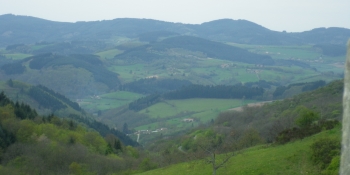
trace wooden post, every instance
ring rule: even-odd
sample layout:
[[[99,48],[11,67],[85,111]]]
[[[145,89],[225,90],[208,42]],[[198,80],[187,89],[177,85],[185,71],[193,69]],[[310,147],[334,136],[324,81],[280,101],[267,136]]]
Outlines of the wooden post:
[[[342,131],[342,149],[341,160],[340,171],[340,175],[350,175],[350,40],[348,41],[347,50],[347,56],[345,64],[344,81],[343,105],[343,112]]]

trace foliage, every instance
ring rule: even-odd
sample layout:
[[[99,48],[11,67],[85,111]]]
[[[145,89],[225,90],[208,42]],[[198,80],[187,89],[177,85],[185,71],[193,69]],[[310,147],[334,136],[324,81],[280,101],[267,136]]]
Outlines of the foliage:
[[[10,64],[6,64],[2,66],[1,65],[1,70],[3,70],[7,75],[20,74],[24,73],[26,69],[22,64],[23,63],[8,63]]]
[[[129,163],[136,165],[142,163],[127,154],[122,154],[123,158],[115,156],[121,154],[124,148],[123,144],[114,136],[112,136],[112,142],[111,146],[114,151],[109,153],[111,155],[105,156],[108,149],[109,142],[103,138],[95,131],[83,127],[75,123],[71,120],[61,119],[53,115],[45,117],[39,116],[28,105],[16,103],[15,104],[6,97],[3,92],[0,95],[0,158],[1,164],[5,167],[0,167],[0,173],[13,172],[17,172],[21,174],[107,174],[116,173],[135,168],[126,165]],[[129,146],[126,150],[132,150],[137,153],[137,150]],[[19,116],[15,111],[22,111]]]
[[[317,123],[318,124],[311,125],[307,125],[300,128],[296,128],[296,127],[286,129],[280,132],[275,139],[276,142],[280,144],[284,144],[291,141],[298,139],[302,139],[309,136],[320,132],[324,130],[327,130],[332,129],[338,125],[339,125],[339,121],[335,120],[324,121],[322,120]]]
[[[337,156],[333,156],[333,157],[330,163],[324,171],[322,171],[322,174],[327,175],[338,175],[339,173],[340,161],[340,157],[338,154]]]
[[[39,70],[43,68],[47,68],[52,66],[56,66],[71,65],[77,68],[82,68],[87,70],[92,73],[95,80],[101,82],[105,84],[112,89],[116,89],[120,82],[118,78],[118,74],[110,71],[103,67],[102,63],[97,56],[93,55],[85,54],[74,54],[67,56],[57,54],[49,53],[44,53],[46,54],[41,54],[24,59],[22,62],[30,61],[29,66],[32,69],[37,69]]]
[[[299,106],[294,110],[298,111],[299,115],[300,116],[296,118],[296,123],[300,128],[311,126],[311,124],[315,121],[319,119],[319,114],[303,106]]]
[[[205,54],[210,58],[215,58],[225,60],[236,61],[246,63],[254,64],[273,65],[275,61],[268,56],[252,53],[247,51],[247,50],[232,46],[196,37],[190,36],[177,36],[169,38],[154,43],[128,50],[121,54],[115,56],[116,59],[129,60],[147,61],[156,60],[162,58],[161,55],[157,54],[159,52],[163,52],[168,49],[175,48],[180,48],[185,49],[196,52],[201,52]],[[150,50],[155,50],[152,52],[148,51]]]
[[[140,168],[144,171],[148,171],[154,169],[158,168],[157,167],[157,165],[155,163],[151,162],[149,158],[144,158],[146,159],[143,159],[140,165]]]
[[[160,101],[161,101],[161,96],[158,94],[155,94],[151,95],[137,99],[136,101],[132,102],[129,104],[129,108],[130,110],[139,111],[152,105]]]
[[[28,95],[32,97],[34,99],[42,106],[46,108],[48,108],[54,111],[56,111],[67,107],[66,105],[49,93],[44,91],[40,86],[35,86],[31,87],[28,93]]]
[[[99,122],[93,119],[90,119],[85,117],[72,114],[71,114],[67,117],[71,119],[72,119],[89,127],[94,129],[100,133],[100,135],[105,136],[112,134],[119,138],[125,145],[137,146],[138,144],[138,143],[131,139],[123,133],[115,129],[113,129],[109,128],[106,124]]]
[[[314,164],[310,158],[311,156],[310,145],[316,140],[326,137],[332,137],[340,138],[341,134],[341,127],[337,127],[331,130],[324,131],[319,134],[309,137],[303,139],[295,142],[291,142],[283,145],[272,145],[270,144],[260,145],[239,151],[231,158],[225,166],[217,171],[217,174],[221,174],[225,175],[236,174],[240,175],[251,174],[312,174],[319,175],[322,171],[319,166]],[[179,163],[154,170],[146,172],[140,173],[140,175],[158,175],[165,174],[174,175],[183,173],[192,175],[211,174],[212,166],[205,163],[201,160],[187,161],[184,160]],[[225,157],[225,154],[217,154],[218,159]],[[179,155],[183,157],[187,155],[182,153]]]
[[[45,92],[53,96],[64,103],[68,105],[74,109],[78,111],[83,111],[80,107],[78,103],[74,102],[73,102],[69,99],[63,95],[60,94],[42,85],[37,85],[36,88],[38,88],[42,90],[44,94]]]
[[[287,90],[292,88],[295,87],[301,86],[302,88],[302,92],[311,91],[324,86],[326,85],[326,82],[322,80],[317,80],[319,81],[309,82],[301,83],[297,83],[291,84],[287,86],[278,86],[274,92],[273,95],[274,98],[281,97]]]
[[[178,33],[166,31],[153,31],[155,32],[151,32],[143,33],[139,35],[138,36],[140,41],[149,42],[155,42],[162,38],[163,37],[167,37],[179,35]]]
[[[340,155],[340,147],[341,149],[340,140],[338,139],[325,138],[321,138],[312,143],[311,147],[310,145],[311,151],[311,157],[314,163],[319,164],[323,170],[324,169],[331,163],[331,162],[334,157]],[[335,159],[332,166],[337,163]]]
[[[313,47],[321,49],[323,54],[327,56],[342,56],[346,55],[346,49],[345,45],[326,44],[317,44],[313,46]]]
[[[280,133],[284,130],[293,133],[291,128],[295,127],[296,118],[300,116],[296,107],[300,106],[304,106],[309,109],[310,109],[322,119],[314,128],[316,133],[322,130],[324,126],[321,126],[323,121],[328,119],[339,120],[341,116],[338,111],[342,111],[342,106],[343,80],[339,80],[330,83],[327,85],[311,92],[305,92],[287,99],[266,103],[260,107],[259,106],[245,107],[242,112],[232,111],[222,112],[215,121],[215,125],[222,126],[225,122],[225,125],[241,131],[245,130],[244,126],[248,125],[256,129],[266,141],[273,142],[279,133]],[[299,132],[301,129],[295,129]],[[331,123],[332,120],[328,122]]]

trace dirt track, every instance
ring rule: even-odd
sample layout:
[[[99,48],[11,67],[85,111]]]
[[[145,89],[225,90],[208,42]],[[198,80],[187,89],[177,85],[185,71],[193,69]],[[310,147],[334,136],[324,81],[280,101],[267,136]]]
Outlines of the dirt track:
[[[269,103],[273,101],[262,101],[264,102],[250,103],[244,106],[233,108],[232,108],[228,110],[239,111],[240,112],[244,110],[242,109],[246,106],[251,107],[257,106],[261,106],[265,104],[265,103]]]

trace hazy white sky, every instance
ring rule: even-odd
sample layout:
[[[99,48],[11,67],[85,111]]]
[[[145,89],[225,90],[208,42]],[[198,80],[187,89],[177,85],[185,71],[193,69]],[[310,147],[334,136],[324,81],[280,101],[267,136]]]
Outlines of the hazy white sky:
[[[350,0],[0,0],[0,15],[5,14],[25,15],[37,17],[55,21],[73,22],[80,21],[88,21],[105,20],[128,17],[129,18],[145,18],[173,22],[197,24],[223,18],[235,19],[243,19],[251,21],[268,28],[272,30],[280,31],[285,30],[288,32],[296,32],[309,30],[320,27],[339,27],[350,28]]]

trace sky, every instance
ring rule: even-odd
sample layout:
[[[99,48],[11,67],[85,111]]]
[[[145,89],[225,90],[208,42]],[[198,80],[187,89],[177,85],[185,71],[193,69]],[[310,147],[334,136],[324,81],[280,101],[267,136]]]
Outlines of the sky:
[[[247,20],[258,24],[272,30],[278,31],[297,32],[306,31],[321,27],[341,27],[350,29],[350,0],[0,0],[0,15],[9,14],[31,16],[45,19],[53,21],[69,22],[84,21],[111,20],[117,18],[141,18],[152,19],[171,22],[177,22],[191,24],[199,24],[219,19],[232,19],[236,20],[241,19]]]

